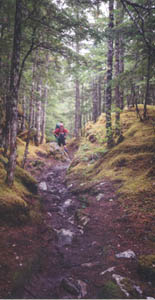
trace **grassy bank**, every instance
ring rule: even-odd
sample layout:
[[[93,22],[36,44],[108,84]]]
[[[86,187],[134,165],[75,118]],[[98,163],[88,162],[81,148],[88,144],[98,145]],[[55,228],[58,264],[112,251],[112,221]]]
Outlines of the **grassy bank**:
[[[113,181],[116,187],[119,200],[126,211],[131,215],[137,215],[142,218],[152,218],[155,214],[154,198],[155,196],[154,189],[155,191],[155,132],[154,128],[155,112],[155,107],[149,105],[148,110],[149,119],[144,122],[140,122],[136,115],[135,109],[127,110],[121,113],[121,128],[124,138],[121,143],[117,144],[117,138],[114,134],[115,145],[112,149],[108,150],[106,146],[105,125],[105,114],[101,115],[98,121],[94,125],[92,122],[88,123],[85,129],[84,135],[81,139],[79,148],[68,172],[68,182],[72,178],[81,182],[81,190],[87,189],[104,178],[106,177]],[[142,114],[142,106],[139,106],[140,111]],[[113,116],[113,128],[114,126],[114,114]]]

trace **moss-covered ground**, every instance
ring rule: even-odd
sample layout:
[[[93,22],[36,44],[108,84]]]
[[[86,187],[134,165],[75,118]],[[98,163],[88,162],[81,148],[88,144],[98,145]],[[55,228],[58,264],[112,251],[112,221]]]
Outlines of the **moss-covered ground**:
[[[35,178],[31,176],[29,172],[21,167],[22,163],[25,146],[25,144],[22,140],[18,138],[17,141],[17,163],[15,172],[14,183],[10,189],[5,182],[6,178],[7,159],[3,155],[3,149],[1,149],[0,154],[0,209],[1,221],[14,224],[14,223],[26,221],[27,218],[30,217],[31,210],[33,211],[38,204],[36,205],[37,202],[39,202],[36,196],[37,192],[37,182]],[[37,154],[38,148],[30,144],[29,151],[29,156],[33,164],[34,161],[40,162],[39,158]],[[45,154],[47,148],[40,147],[40,153]],[[32,198],[36,199],[32,205]]]
[[[17,164],[15,172],[14,184],[10,189],[5,182],[6,177],[7,159],[3,155],[3,149],[0,149],[0,241],[0,298],[4,297],[9,298],[11,290],[17,285],[21,284],[22,278],[27,274],[38,267],[38,263],[40,248],[40,236],[39,227],[42,223],[42,204],[37,192],[37,180],[26,170],[21,167],[25,146],[25,144],[19,137],[17,140]],[[30,144],[28,159],[29,164],[35,171],[40,171],[44,164],[40,157],[47,155],[47,146],[40,146],[40,149]]]
[[[151,105],[148,109],[148,113],[149,119],[144,122],[140,122],[136,115],[135,109],[133,108],[129,111],[127,110],[121,113],[121,128],[124,138],[121,143],[117,144],[117,138],[114,134],[115,146],[111,149],[107,149],[105,131],[105,114],[101,115],[98,121],[94,124],[90,122],[86,127],[84,135],[81,139],[79,150],[78,150],[68,173],[68,180],[73,176],[84,183],[85,183],[85,189],[87,185],[90,186],[105,177],[109,178],[115,183],[119,197],[119,200],[124,208],[130,215],[139,217],[144,221],[148,222],[149,219],[154,217],[155,213],[155,205],[154,203],[155,193],[155,132],[153,127],[155,116],[155,108]],[[141,104],[139,107],[140,111],[143,110]],[[84,189],[82,185],[80,189]]]

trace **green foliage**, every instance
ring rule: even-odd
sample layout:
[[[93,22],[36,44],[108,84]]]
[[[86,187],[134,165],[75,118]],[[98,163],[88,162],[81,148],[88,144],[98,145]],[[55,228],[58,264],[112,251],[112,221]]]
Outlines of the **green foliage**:
[[[155,255],[153,254],[149,254],[151,255],[144,255],[140,256],[138,261],[139,265],[139,270],[142,276],[147,279],[150,279],[154,280],[155,278],[155,267],[154,269],[155,261]]]
[[[123,299],[124,297],[124,295],[118,286],[112,281],[107,281],[101,290],[98,296],[99,299]]]
[[[105,148],[101,148],[97,150],[97,155],[98,153],[100,157],[101,155],[101,157],[105,155],[108,151],[109,150]]]

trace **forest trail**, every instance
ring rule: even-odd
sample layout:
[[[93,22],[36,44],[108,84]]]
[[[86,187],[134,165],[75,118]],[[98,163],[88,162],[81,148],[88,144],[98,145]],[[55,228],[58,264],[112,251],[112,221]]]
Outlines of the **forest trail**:
[[[20,285],[13,293],[12,298],[31,299],[81,299],[116,298],[125,299],[146,298],[146,296],[153,296],[154,290],[148,283],[141,281],[137,272],[137,261],[135,257],[142,252],[137,241],[137,237],[134,234],[132,225],[129,221],[127,216],[121,215],[121,211],[116,197],[114,188],[111,182],[104,180],[95,187],[95,194],[89,193],[82,196],[71,192],[71,186],[67,187],[65,180],[66,171],[69,166],[69,162],[58,162],[53,165],[48,164],[38,179],[38,185],[42,201],[44,213],[44,221],[39,230],[38,237],[40,240],[40,251],[39,258],[33,266],[31,276],[24,280],[24,284]],[[128,278],[130,281],[130,294],[121,282],[122,278]],[[125,251],[128,257],[118,258],[119,254]],[[128,232],[128,236],[126,239],[126,232]]]

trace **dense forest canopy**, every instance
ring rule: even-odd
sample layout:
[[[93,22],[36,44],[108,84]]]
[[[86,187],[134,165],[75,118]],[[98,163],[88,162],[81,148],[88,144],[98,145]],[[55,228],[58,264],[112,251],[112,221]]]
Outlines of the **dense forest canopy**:
[[[121,135],[121,130],[119,122],[121,110],[126,106],[136,105],[137,114],[142,122],[147,118],[147,104],[155,105],[155,76],[154,72],[155,58],[155,6],[153,0],[122,0],[118,1],[82,0],[38,0],[0,0],[0,42],[1,46],[0,57],[1,72],[0,77],[0,142],[5,154],[8,158],[8,168],[7,183],[12,186],[14,170],[16,163],[16,146],[17,136],[27,130],[27,149],[29,143],[30,135],[34,132],[34,141],[36,145],[52,139],[52,131],[55,127],[56,122],[62,120],[72,136],[80,136],[86,123],[91,120],[95,123],[102,112],[106,112],[107,144],[110,148],[113,144],[113,134]],[[111,112],[115,112],[116,116],[115,129],[111,125]],[[144,112],[142,116],[138,109],[138,103],[144,104]]]

